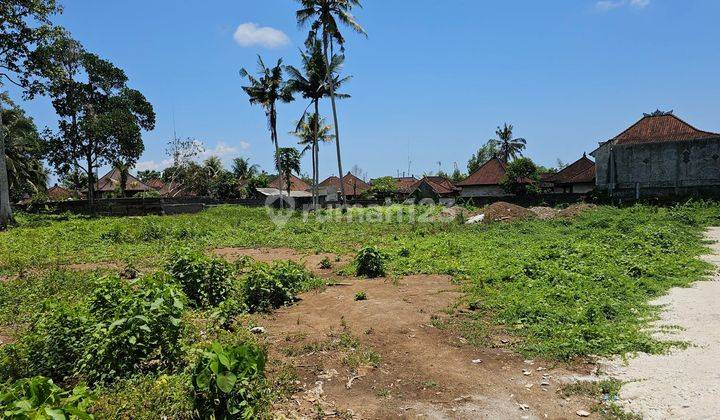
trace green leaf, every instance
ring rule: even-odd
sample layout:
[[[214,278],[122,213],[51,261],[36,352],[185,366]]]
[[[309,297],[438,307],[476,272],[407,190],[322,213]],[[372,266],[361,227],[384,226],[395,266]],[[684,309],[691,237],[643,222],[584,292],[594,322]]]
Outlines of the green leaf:
[[[219,389],[226,394],[231,392],[237,381],[237,377],[234,373],[230,372],[223,372],[217,376],[216,382]]]

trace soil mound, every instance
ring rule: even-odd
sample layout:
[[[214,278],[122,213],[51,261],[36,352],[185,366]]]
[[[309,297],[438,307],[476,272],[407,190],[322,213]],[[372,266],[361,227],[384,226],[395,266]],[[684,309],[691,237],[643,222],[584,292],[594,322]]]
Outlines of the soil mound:
[[[531,207],[530,210],[536,214],[539,219],[543,220],[547,220],[552,219],[556,217],[558,213],[558,211],[550,207],[545,207],[539,206],[537,207]]]
[[[577,203],[579,204],[574,204],[560,211],[558,214],[559,217],[565,217],[570,218],[578,216],[581,213],[590,210],[595,209],[597,206],[593,204],[581,203]]]
[[[536,214],[530,210],[517,205],[505,202],[496,202],[487,207],[483,212],[484,216],[484,222],[508,221],[528,219],[536,217]]]

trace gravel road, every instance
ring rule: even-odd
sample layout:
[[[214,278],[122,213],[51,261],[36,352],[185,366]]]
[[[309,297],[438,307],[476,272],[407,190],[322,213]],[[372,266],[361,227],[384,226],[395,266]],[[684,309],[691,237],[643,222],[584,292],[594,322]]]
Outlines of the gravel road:
[[[720,274],[716,273],[710,281],[697,282],[692,287],[672,289],[669,294],[655,301],[659,305],[668,305],[658,325],[680,326],[684,330],[658,336],[662,338],[686,341],[692,344],[689,348],[676,350],[666,355],[653,355],[641,354],[625,363],[619,359],[603,362],[600,369],[609,376],[624,381],[632,381],[623,386],[620,397],[623,408],[641,415],[646,419],[701,419],[720,418]],[[711,245],[713,253],[704,258],[720,267],[720,228],[710,228],[707,233],[707,238],[716,242]]]

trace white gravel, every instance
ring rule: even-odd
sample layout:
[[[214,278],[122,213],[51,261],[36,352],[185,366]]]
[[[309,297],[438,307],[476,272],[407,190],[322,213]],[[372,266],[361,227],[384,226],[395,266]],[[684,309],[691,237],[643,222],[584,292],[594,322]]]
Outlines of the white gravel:
[[[622,386],[620,397],[623,408],[641,415],[646,419],[711,419],[720,418],[720,275],[716,273],[710,281],[697,282],[691,288],[674,288],[666,295],[653,303],[668,306],[658,325],[681,326],[683,330],[658,335],[659,337],[690,342],[692,346],[684,350],[678,349],[666,355],[653,355],[641,354],[626,363],[619,359],[604,361],[601,365],[601,371],[614,378],[624,381],[633,381]],[[714,254],[704,258],[720,267],[720,228],[711,228],[707,234],[708,239],[716,242],[711,245]]]

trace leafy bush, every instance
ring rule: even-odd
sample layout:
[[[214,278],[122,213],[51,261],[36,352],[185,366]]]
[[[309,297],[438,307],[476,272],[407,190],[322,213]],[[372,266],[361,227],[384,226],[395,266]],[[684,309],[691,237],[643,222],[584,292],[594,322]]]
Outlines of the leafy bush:
[[[192,380],[195,393],[196,408],[202,418],[213,418],[217,419],[232,418],[242,418],[247,419],[256,418],[262,408],[262,392],[264,385],[265,356],[262,350],[255,346],[248,344],[226,347],[216,342],[212,345],[210,349],[204,352],[194,368]]]
[[[91,419],[95,418],[88,411],[94,399],[86,386],[77,386],[70,392],[66,392],[56,385],[48,378],[38,376],[27,379],[23,379],[9,385],[0,385],[0,411],[5,419],[36,419],[40,420],[61,419]]]
[[[244,275],[242,291],[248,310],[252,312],[266,312],[295,301],[296,294],[313,286],[316,282],[314,277],[301,265],[292,261],[278,261],[272,265],[262,264],[256,264]]]
[[[45,376],[59,383],[73,374],[75,366],[83,353],[85,334],[89,321],[80,308],[60,304],[56,304],[49,307],[47,312],[40,315],[37,321],[22,338],[20,342],[6,347],[2,349],[2,361],[0,362],[2,377],[14,379],[33,376]]]
[[[385,275],[385,261],[388,257],[377,248],[368,246],[359,251],[356,257],[356,276],[365,276],[371,278],[381,277]]]
[[[184,308],[182,293],[171,284],[165,284],[164,279],[149,277],[132,284],[125,283],[115,278],[106,279],[91,300],[90,309],[97,322],[89,331],[84,353],[76,371],[93,383],[109,383],[139,372],[155,371],[172,366],[180,355],[181,318]]]
[[[215,307],[224,301],[232,284],[231,277],[232,272],[228,264],[221,260],[208,258],[200,253],[182,249],[174,254],[169,265],[168,270],[175,280],[182,286],[183,290],[193,305],[200,308]]]
[[[360,291],[355,294],[355,300],[358,301],[362,301],[367,300],[367,295],[365,291]]]
[[[332,267],[332,263],[328,257],[324,257],[321,261],[319,265],[320,268],[325,270],[333,268]]]

